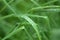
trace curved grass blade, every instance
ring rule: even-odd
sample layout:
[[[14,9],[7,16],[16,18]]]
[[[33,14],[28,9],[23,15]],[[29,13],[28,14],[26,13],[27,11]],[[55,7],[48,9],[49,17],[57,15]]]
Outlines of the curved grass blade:
[[[29,22],[32,26],[36,32],[39,39],[40,40],[41,40],[41,36],[38,30],[37,25],[36,23],[27,16],[22,16],[22,18],[23,18]]]

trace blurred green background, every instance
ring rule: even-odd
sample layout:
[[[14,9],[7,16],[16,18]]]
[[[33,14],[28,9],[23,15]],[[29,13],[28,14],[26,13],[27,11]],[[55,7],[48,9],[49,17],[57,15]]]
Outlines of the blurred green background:
[[[0,40],[60,40],[60,0],[0,0]]]

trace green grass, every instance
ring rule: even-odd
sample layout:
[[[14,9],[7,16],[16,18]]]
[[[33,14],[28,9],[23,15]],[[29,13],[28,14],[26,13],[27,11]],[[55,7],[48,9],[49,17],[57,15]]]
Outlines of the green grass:
[[[60,38],[60,31],[59,33],[60,29],[60,1],[58,0],[0,0],[0,40],[59,40]]]

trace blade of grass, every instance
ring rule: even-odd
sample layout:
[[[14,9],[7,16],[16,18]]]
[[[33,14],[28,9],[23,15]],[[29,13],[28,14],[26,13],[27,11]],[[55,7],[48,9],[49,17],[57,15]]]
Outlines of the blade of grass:
[[[55,26],[56,27],[58,27],[58,25],[54,19],[52,18],[50,18]]]
[[[0,11],[0,13],[4,11],[5,10],[7,6],[5,5]],[[9,4],[13,2],[14,1],[12,0],[7,3]]]
[[[8,33],[8,34],[12,32],[14,30],[19,29],[17,28],[21,25],[20,24],[19,22],[17,26],[15,25],[12,27]]]
[[[41,18],[45,19],[48,26],[49,30],[51,29],[49,20],[48,16],[44,16],[34,15],[28,15],[26,16],[33,17]]]
[[[11,14],[6,16],[0,17],[0,21],[4,19],[8,18],[12,16],[14,16],[14,14]]]
[[[48,8],[60,8],[60,6],[42,6],[40,7],[32,8],[31,10],[41,9]]]
[[[26,28],[24,29],[28,36],[29,36],[30,40],[33,40],[32,36],[30,35]]]
[[[53,3],[59,0],[51,0],[53,1],[49,1],[41,5],[44,5],[42,6],[47,5]]]
[[[32,1],[35,5],[40,6],[35,0],[31,0],[31,3]]]
[[[31,17],[36,17],[45,19],[48,26],[47,28],[48,28],[49,33],[50,35],[50,31],[51,29],[50,24],[48,16],[44,16],[34,15],[27,15]],[[46,39],[48,40],[47,36]]]
[[[36,32],[39,39],[40,40],[41,40],[41,36],[38,30],[37,25],[36,23],[27,16],[22,16],[22,18],[23,18],[29,22],[32,26]]]
[[[20,31],[24,29],[24,26],[21,27],[17,29],[17,27],[10,33],[1,40],[5,40],[11,37]]]
[[[42,18],[47,18],[47,16],[42,16],[38,15],[28,14],[26,15],[30,17]]]
[[[48,8],[60,8],[60,6],[38,6],[40,7],[36,7],[31,9],[27,11],[28,13],[34,10],[38,10]]]
[[[7,0],[3,0],[4,3],[9,7],[12,12],[16,15],[16,11],[5,1]]]

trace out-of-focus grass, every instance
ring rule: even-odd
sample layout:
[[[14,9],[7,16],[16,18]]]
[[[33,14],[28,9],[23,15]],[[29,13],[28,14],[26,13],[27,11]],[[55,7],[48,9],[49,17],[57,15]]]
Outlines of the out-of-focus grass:
[[[58,0],[0,0],[0,40],[59,40],[60,35],[60,31],[59,33],[60,29],[60,1]]]

